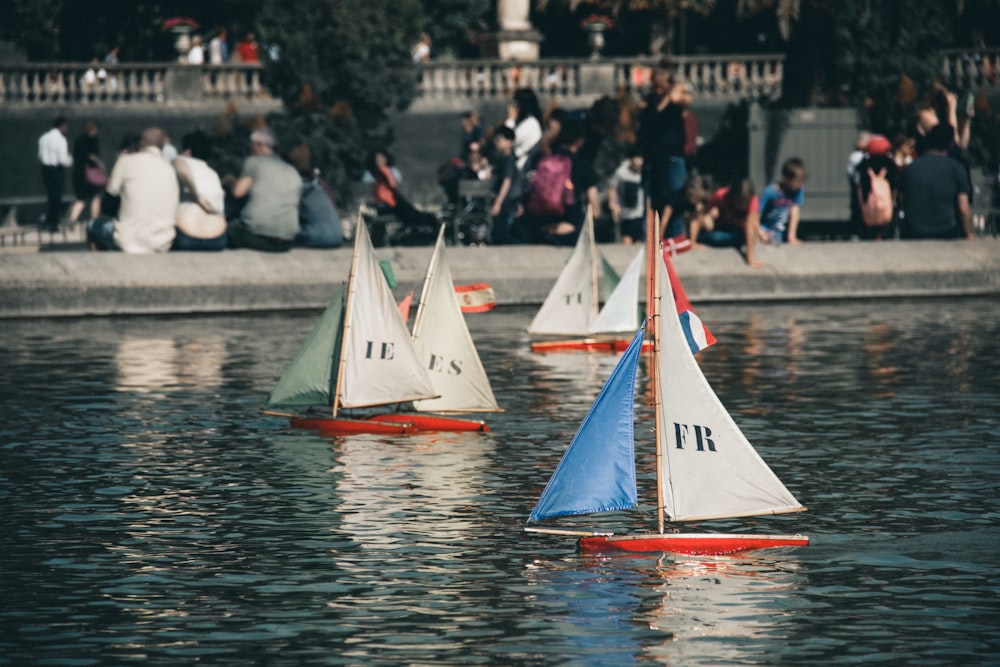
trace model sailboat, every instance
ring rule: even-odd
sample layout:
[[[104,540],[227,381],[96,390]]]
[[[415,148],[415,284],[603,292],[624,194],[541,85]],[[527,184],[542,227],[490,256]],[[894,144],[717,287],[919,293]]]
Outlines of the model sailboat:
[[[439,394],[415,346],[375,255],[366,226],[362,222],[357,228],[348,284],[326,309],[312,333],[269,396],[265,407],[268,414],[290,417],[292,427],[321,431],[326,434],[371,433],[408,433],[425,430],[488,430],[483,422],[398,411],[399,404],[439,398]],[[332,414],[319,416],[295,414],[320,405],[330,410]],[[375,413],[370,409],[396,405],[397,411]],[[368,410],[362,415],[345,416],[344,410]]]
[[[537,528],[526,531],[580,536],[579,548],[588,551],[668,552],[690,554],[728,554],[770,547],[805,546],[809,538],[798,535],[754,535],[665,532],[665,517],[675,522],[697,521],[804,511],[801,505],[754,450],[712,390],[695,359],[681,326],[670,288],[666,267],[658,251],[653,276],[652,338],[651,371],[653,378],[655,413],[658,533],[629,535]],[[633,432],[636,374],[646,327],[638,331],[598,396],[531,513],[529,523],[552,517],[629,509],[638,503]]]
[[[445,255],[444,229],[442,225],[428,269],[413,327],[412,338],[419,357],[429,373],[437,398],[420,400],[414,403],[415,410],[444,413],[463,412],[502,412],[496,401],[489,381],[465,321]]]
[[[570,336],[570,339],[532,341],[531,350],[538,352],[575,350],[588,351],[623,351],[627,346],[629,338],[621,335],[634,333],[639,324],[639,287],[643,261],[643,250],[641,246],[625,272],[606,299],[604,307],[600,307],[601,294],[599,290],[598,265],[600,257],[595,241],[593,219],[589,212],[571,255],[528,329],[528,333],[535,336]],[[610,267],[605,266],[605,286],[617,277],[609,274]]]

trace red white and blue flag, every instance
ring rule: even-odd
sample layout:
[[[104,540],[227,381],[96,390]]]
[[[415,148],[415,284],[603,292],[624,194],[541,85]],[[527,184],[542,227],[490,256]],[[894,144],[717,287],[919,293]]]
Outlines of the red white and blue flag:
[[[669,250],[665,249],[663,253],[679,319],[687,341],[693,354],[716,343],[716,339],[694,311],[672,263]]]

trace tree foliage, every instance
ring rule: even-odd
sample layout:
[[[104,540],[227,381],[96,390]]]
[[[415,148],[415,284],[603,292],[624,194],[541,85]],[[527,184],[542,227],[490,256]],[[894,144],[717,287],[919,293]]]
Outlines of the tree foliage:
[[[495,14],[491,0],[422,0],[424,15],[424,30],[433,40],[433,53],[437,55],[451,54],[457,57],[474,57],[476,53],[475,38],[493,24]]]
[[[314,163],[332,183],[343,184],[361,177],[366,153],[391,142],[391,130],[387,124],[391,112],[405,109],[414,98],[418,74],[409,53],[424,24],[420,0],[299,0],[293,13],[282,0],[262,0],[256,23],[260,41],[271,48],[265,49],[263,83],[284,103],[286,114],[268,118],[283,145],[289,149],[296,138],[309,147]]]
[[[260,0],[173,0],[169,3],[111,0],[0,0],[0,39],[11,41],[23,50],[30,60],[88,60],[95,57],[102,58],[113,47],[120,46],[122,61],[172,60],[176,55],[171,34],[162,30],[164,20],[177,16],[192,17],[200,23],[202,32],[207,33],[220,26],[226,26],[234,36],[251,27]]]

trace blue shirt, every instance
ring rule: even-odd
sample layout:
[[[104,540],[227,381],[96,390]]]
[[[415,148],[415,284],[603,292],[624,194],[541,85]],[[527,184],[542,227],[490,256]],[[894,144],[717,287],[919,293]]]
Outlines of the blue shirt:
[[[780,185],[772,183],[765,188],[760,196],[760,221],[761,225],[771,230],[778,231],[784,236],[787,232],[788,223],[792,206],[802,206],[804,202],[804,187],[791,194],[784,192]]]

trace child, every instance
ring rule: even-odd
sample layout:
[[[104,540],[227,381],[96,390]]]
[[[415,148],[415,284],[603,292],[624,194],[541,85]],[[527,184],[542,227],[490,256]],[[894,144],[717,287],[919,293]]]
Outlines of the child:
[[[782,165],[781,180],[766,187],[760,197],[760,224],[763,235],[762,240],[767,240],[776,245],[784,241],[790,244],[797,244],[801,242],[797,236],[801,207],[804,202],[804,192],[803,185],[806,178],[806,172],[803,161],[798,158],[790,158]]]
[[[643,158],[637,146],[628,146],[626,157],[614,173],[609,184],[608,205],[614,221],[620,225],[623,244],[643,243],[646,237],[645,228],[646,200],[641,180],[643,165]]]
[[[759,201],[749,178],[738,178],[728,186],[718,189],[709,200],[707,214],[692,220],[691,229],[692,247],[699,248],[701,244],[717,247],[746,247],[745,259],[748,265],[755,268],[764,267],[764,263],[755,259],[755,245],[760,234],[759,221]]]
[[[497,244],[506,244],[516,242],[511,230],[517,210],[517,202],[520,195],[520,174],[513,151],[515,133],[513,129],[505,125],[499,125],[494,132],[493,140],[497,156],[493,182],[494,199],[490,211],[493,223],[492,241]]]
[[[709,188],[709,182],[704,176],[693,174],[686,180],[684,191],[684,217],[686,225],[686,231],[690,239],[696,239],[696,234],[692,229],[697,221],[700,229],[706,229],[704,218],[709,214],[709,201],[712,193]],[[708,228],[711,228],[712,222],[708,221]]]

